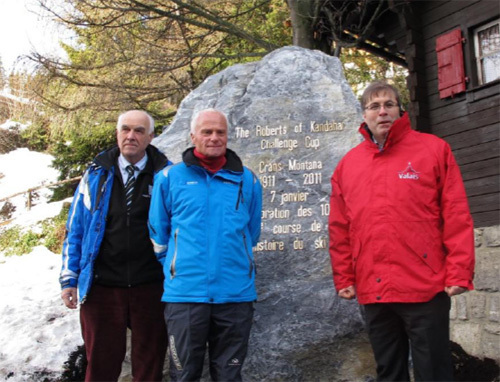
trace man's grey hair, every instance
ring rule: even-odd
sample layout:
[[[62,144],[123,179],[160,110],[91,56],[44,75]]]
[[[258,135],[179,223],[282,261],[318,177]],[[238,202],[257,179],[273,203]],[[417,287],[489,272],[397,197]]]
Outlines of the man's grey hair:
[[[149,129],[148,134],[150,134],[154,133],[154,131],[155,123],[153,118],[150,114],[145,111],[141,110],[128,110],[119,115],[116,127],[117,131],[120,131],[121,129],[124,116],[129,112],[134,111],[138,111],[144,113],[148,119],[149,123]]]
[[[190,124],[190,131],[193,135],[194,134],[196,130],[196,126],[199,118],[202,113],[207,112],[215,112],[221,115],[222,115],[225,120],[227,128],[228,127],[229,127],[228,119],[226,114],[223,112],[219,110],[212,108],[206,108],[208,109],[203,109],[197,112],[192,116]]]

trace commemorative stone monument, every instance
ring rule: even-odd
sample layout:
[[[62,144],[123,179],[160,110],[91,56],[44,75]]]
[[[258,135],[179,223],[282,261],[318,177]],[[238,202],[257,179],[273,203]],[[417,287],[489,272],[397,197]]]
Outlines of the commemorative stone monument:
[[[269,54],[257,62],[233,66],[208,78],[194,91],[184,99],[172,124],[152,142],[175,162],[181,161],[181,152],[190,146],[189,125],[192,113],[205,108],[215,108],[226,112],[229,122],[228,145],[260,179],[263,189],[262,232],[260,241],[254,249],[257,271],[256,281],[258,294],[248,356],[244,368],[244,379],[252,381],[291,381],[322,380],[337,381],[353,379],[352,375],[342,377],[343,370],[356,368],[363,356],[356,352],[358,334],[362,328],[362,318],[357,302],[338,299],[334,290],[328,251],[328,227],[330,178],[337,163],[347,151],[361,141],[357,130],[362,120],[360,106],[346,80],[339,60],[320,52],[294,47],[285,47]],[[368,376],[360,371],[360,381]]]

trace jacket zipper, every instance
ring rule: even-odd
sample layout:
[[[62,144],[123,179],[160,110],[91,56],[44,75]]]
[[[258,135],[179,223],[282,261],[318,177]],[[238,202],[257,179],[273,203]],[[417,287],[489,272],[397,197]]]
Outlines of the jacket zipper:
[[[177,255],[177,248],[178,250],[177,241],[179,228],[178,227],[175,231],[174,236],[174,253],[172,261],[170,267],[170,272],[171,276],[170,279],[172,280],[175,276],[176,271],[175,267]]]
[[[127,254],[126,265],[127,263],[127,282],[129,289],[132,285],[131,284],[131,272],[130,267],[131,269],[130,258],[131,241],[130,226],[130,212],[127,212],[127,230],[129,234],[127,236],[128,245],[127,246],[128,249]]]
[[[243,243],[245,250],[246,255],[249,262],[250,267],[249,272],[249,276],[251,279],[253,273],[254,265],[253,261],[248,251],[248,249],[246,243],[246,236],[244,232],[242,232],[243,239]]]
[[[238,196],[236,205],[235,209],[238,210],[240,202],[241,199],[241,203],[244,203],[244,199],[242,189],[243,181],[240,181],[239,186]]]

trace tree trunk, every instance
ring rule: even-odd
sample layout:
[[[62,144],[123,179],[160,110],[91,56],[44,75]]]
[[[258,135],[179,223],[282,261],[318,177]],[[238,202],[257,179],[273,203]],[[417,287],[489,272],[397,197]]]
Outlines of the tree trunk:
[[[316,0],[287,0],[288,7],[289,7],[292,24],[293,34],[293,45],[310,49],[315,49],[315,43],[313,33],[315,20],[314,15],[314,11]]]
[[[293,45],[309,49],[314,49],[319,50],[329,55],[333,55],[332,46],[332,42],[329,38],[329,34],[322,34],[318,32],[317,24],[318,24],[320,18],[319,14],[321,9],[320,0],[287,0],[287,2],[291,17],[293,33]]]

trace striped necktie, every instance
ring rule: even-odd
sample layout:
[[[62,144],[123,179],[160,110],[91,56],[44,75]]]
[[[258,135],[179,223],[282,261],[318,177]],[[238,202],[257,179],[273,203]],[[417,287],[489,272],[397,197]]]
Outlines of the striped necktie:
[[[125,192],[126,198],[127,212],[130,212],[132,200],[133,191],[135,183],[135,171],[139,169],[137,167],[132,165],[127,165],[126,170],[129,176],[125,185]]]

